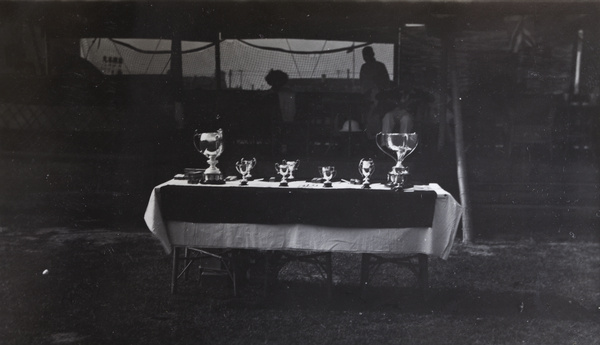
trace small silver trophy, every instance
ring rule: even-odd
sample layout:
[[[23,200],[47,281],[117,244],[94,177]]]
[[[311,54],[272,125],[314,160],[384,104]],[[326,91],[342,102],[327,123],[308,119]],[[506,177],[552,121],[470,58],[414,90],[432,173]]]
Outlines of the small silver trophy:
[[[219,162],[215,159],[223,153],[223,132],[221,128],[215,132],[200,133],[196,130],[192,140],[197,151],[207,157],[209,166],[204,172],[204,183],[223,183],[223,177],[221,172],[215,165]]]
[[[416,149],[418,142],[418,135],[415,133],[381,133],[381,132],[376,135],[376,144],[382,151],[397,162],[388,174],[388,183],[394,188],[402,188],[407,187],[407,182],[409,174],[408,169],[402,163],[404,159]]]
[[[297,170],[299,166],[299,160],[294,160],[296,161],[287,161],[287,165],[289,166],[289,178],[290,180],[294,179],[293,172]]]
[[[332,185],[331,181],[336,174],[336,171],[334,166],[324,166],[319,168],[320,173],[324,180],[325,180],[323,186],[326,187],[332,187]]]
[[[256,159],[254,158],[245,162],[247,163],[245,164],[249,164],[251,165],[248,170],[248,173],[246,177],[248,181],[252,180],[253,178],[251,174],[251,170],[256,166]]]
[[[289,166],[285,160],[280,164],[275,162],[275,168],[276,172],[282,176],[279,186],[284,186],[284,187],[288,186],[288,183],[286,177],[289,174],[290,170]]]
[[[248,177],[250,176],[250,172],[253,167],[254,167],[256,163],[256,159],[254,158],[250,160],[245,160],[243,157],[240,161],[236,162],[236,170],[242,175],[242,179],[240,183],[240,185],[247,185],[248,183]]]
[[[373,160],[371,158],[367,159],[362,158],[359,164],[359,172],[363,178],[362,188],[365,189],[369,189],[370,187],[370,176],[373,174],[375,167]]]

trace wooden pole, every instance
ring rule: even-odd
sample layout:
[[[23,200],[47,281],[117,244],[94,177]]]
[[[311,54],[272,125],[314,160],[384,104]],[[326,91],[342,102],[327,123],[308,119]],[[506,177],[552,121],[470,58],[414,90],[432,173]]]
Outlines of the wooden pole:
[[[400,72],[401,64],[401,46],[402,32],[402,28],[398,27],[397,35],[397,39],[395,43],[394,44],[394,57],[393,76],[393,80],[395,85],[398,86],[400,85],[400,80],[401,70]]]
[[[451,79],[452,99],[454,118],[454,124],[455,144],[457,164],[457,174],[460,198],[463,209],[462,225],[463,233],[463,243],[471,243],[472,233],[470,199],[468,194],[467,169],[463,137],[463,126],[460,102],[456,58],[455,54],[452,54],[450,69]]]
[[[221,38],[221,33],[219,32],[217,37],[215,37],[215,85],[217,90],[222,90],[221,75],[222,71],[221,70],[221,52],[220,48]]]
[[[574,82],[573,89],[573,93],[576,97],[579,93],[580,89],[581,62],[583,45],[583,39],[584,31],[580,29],[577,33],[577,38],[575,64]]]
[[[224,95],[219,91],[223,90],[223,87],[221,79],[222,70],[221,59],[221,49],[220,42],[221,44],[222,35],[220,31],[215,38],[214,36],[215,52],[215,72],[214,70],[215,86],[217,92],[215,101],[214,116],[212,120],[214,121],[214,125],[213,131],[223,127],[223,118],[221,115],[221,110],[223,109]],[[233,85],[229,85],[230,89]]]
[[[177,29],[171,40],[171,52],[170,81],[172,84],[172,99],[171,101],[173,106],[174,112],[173,116],[175,120],[177,129],[183,129],[185,121],[183,109],[183,73],[182,50],[182,41]]]
[[[183,77],[182,54],[182,41],[180,36],[176,34],[173,37],[171,41],[171,63],[170,74],[171,81],[173,85],[173,94],[175,102],[180,102],[181,100],[183,84]]]
[[[437,151],[441,152],[446,143],[447,119],[448,82],[448,61],[449,51],[451,47],[451,38],[449,32],[442,33],[442,50],[439,77],[440,92],[439,117],[438,140]]]

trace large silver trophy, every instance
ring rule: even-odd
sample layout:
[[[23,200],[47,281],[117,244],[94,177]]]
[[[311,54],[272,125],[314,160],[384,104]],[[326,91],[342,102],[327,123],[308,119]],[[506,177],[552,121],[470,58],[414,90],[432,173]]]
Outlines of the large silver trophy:
[[[415,133],[381,133],[381,132],[376,135],[376,144],[382,151],[396,161],[396,163],[388,174],[388,183],[394,188],[403,188],[408,187],[408,181],[409,173],[408,168],[402,164],[405,158],[416,149],[418,142],[418,135]]]
[[[208,158],[209,167],[204,172],[204,183],[220,183],[224,182],[222,173],[215,165],[219,162],[215,159],[223,153],[223,132],[221,128],[215,132],[200,133],[196,129],[193,140],[196,150]]]

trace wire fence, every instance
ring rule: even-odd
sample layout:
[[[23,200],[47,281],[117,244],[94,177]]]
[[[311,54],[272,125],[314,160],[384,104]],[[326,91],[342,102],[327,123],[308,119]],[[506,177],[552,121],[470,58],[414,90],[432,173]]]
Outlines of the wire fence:
[[[263,77],[273,68],[286,72],[291,79],[357,79],[363,60],[360,50],[368,43],[287,39],[266,39],[262,40],[225,40],[220,43],[221,69],[225,75],[225,87],[249,90],[269,88]],[[102,38],[81,39],[81,55],[106,75],[138,75],[142,74],[165,75],[169,73],[171,61],[171,40],[118,40]],[[182,45],[183,77],[213,78],[215,74],[215,47],[209,42],[183,42]],[[372,44],[377,59],[387,65],[390,74],[393,70],[393,44]]]

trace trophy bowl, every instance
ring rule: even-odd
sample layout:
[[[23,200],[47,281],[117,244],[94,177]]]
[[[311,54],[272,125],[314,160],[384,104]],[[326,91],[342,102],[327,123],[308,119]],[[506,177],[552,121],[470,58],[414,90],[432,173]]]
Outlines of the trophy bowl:
[[[409,171],[403,164],[404,159],[416,149],[418,142],[418,135],[415,133],[381,133],[381,132],[376,135],[376,143],[380,150],[392,158],[396,163],[388,174],[388,182],[395,187],[403,188],[408,177]]]
[[[219,162],[215,159],[223,153],[223,132],[221,128],[215,132],[200,133],[197,129],[194,134],[193,139],[194,145],[197,151],[208,158],[207,162],[209,166],[204,173],[204,183],[223,183],[223,176],[220,170],[215,165]]]

